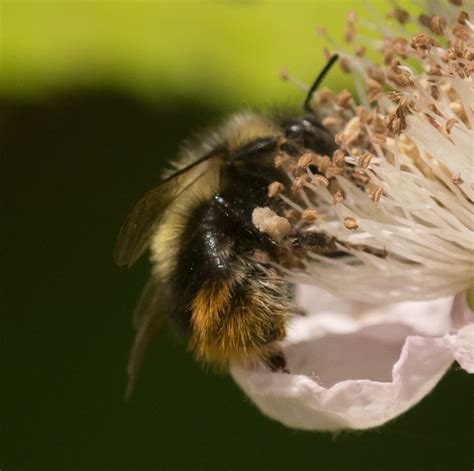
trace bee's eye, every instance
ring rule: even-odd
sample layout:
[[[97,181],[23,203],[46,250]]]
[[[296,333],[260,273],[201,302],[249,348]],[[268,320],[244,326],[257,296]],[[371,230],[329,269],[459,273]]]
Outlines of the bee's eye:
[[[298,121],[290,123],[286,126],[285,132],[286,136],[297,135],[301,134],[303,130],[303,125],[302,121]]]
[[[288,123],[285,127],[285,136],[289,138],[299,145],[316,152],[330,155],[335,149],[334,138],[330,132],[314,117],[305,116]]]
[[[295,124],[295,125],[290,126],[289,131],[293,133],[295,132],[299,132],[301,128],[299,127],[301,126],[299,126]]]
[[[295,137],[299,136],[304,133],[312,132],[315,126],[317,126],[317,122],[313,122],[312,120],[307,117],[302,117],[289,122],[286,126],[285,130],[286,136],[290,136]]]

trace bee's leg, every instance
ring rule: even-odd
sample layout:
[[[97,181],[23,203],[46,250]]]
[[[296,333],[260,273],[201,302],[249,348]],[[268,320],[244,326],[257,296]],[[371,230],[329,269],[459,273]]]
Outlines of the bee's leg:
[[[374,255],[380,258],[387,258],[388,254],[388,252],[384,249],[379,249],[362,244],[351,244],[347,242],[337,241],[342,245],[343,245],[348,248],[350,248]]]
[[[286,360],[282,351],[280,350],[272,355],[266,359],[266,363],[273,372],[282,372],[287,374],[291,374],[287,366]]]
[[[297,250],[309,250],[315,253],[332,257],[346,256],[347,254],[338,247],[338,244],[349,249],[354,249],[377,256],[381,258],[386,258],[388,254],[387,254],[386,250],[374,248],[363,244],[352,244],[346,241],[342,241],[334,237],[328,235],[322,232],[298,232],[292,236],[292,247]]]
[[[337,239],[322,232],[296,232],[290,236],[291,238],[291,247],[295,250],[310,250],[319,254],[335,254],[342,251],[336,246]]]
[[[249,235],[254,237],[258,240],[262,240],[264,239],[271,242],[268,236],[260,232],[254,225],[247,217],[243,212],[239,211],[239,208],[232,205],[220,194],[216,193],[213,197],[212,204],[218,207],[222,212],[227,217],[231,219],[235,222],[239,224],[242,229],[246,231]]]

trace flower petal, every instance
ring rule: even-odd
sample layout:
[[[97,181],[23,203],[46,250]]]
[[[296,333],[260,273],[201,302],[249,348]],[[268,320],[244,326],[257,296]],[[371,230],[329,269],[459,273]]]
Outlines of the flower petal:
[[[431,302],[403,303],[386,307],[384,317],[382,308],[345,306],[346,313],[329,312],[330,305],[342,307],[341,301],[316,288],[310,289],[321,298],[320,313],[298,318],[291,324],[287,340],[283,348],[291,374],[273,373],[263,366],[244,367],[237,364],[232,365],[231,372],[235,380],[264,413],[290,427],[309,430],[364,429],[381,425],[399,415],[417,403],[436,385],[453,361],[451,347],[442,337],[447,331],[453,298],[445,298]],[[311,300],[305,290],[301,297],[304,303]],[[434,329],[439,337],[428,336]],[[431,326],[423,324],[420,318],[430,322]],[[313,301],[313,309],[320,304]]]

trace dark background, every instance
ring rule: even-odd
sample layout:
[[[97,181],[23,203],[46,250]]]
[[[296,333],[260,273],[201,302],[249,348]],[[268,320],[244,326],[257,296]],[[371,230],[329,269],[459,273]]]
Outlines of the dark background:
[[[0,467],[1,471],[38,470],[306,470],[472,470],[473,460],[473,378],[455,366],[422,403],[390,424],[373,431],[333,434],[292,431],[261,415],[229,377],[205,372],[170,334],[162,332],[147,358],[131,401],[124,403],[125,369],[133,335],[130,316],[141,289],[147,279],[149,267],[145,257],[131,270],[120,270],[113,265],[112,255],[117,232],[131,203],[156,184],[163,163],[176,154],[180,142],[205,124],[217,122],[229,109],[212,109],[204,103],[183,102],[175,97],[151,105],[109,90],[87,90],[58,92],[36,100],[1,99],[1,189],[2,241],[0,249],[2,263],[0,345]]]

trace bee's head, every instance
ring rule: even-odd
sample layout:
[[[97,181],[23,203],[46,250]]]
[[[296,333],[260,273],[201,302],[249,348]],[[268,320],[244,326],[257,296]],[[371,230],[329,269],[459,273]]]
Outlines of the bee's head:
[[[332,133],[320,122],[315,111],[311,105],[313,96],[326,75],[338,58],[337,54],[331,57],[324,68],[318,75],[312,85],[309,89],[303,105],[305,115],[301,117],[287,121],[283,125],[286,138],[296,144],[319,154],[324,154],[331,155],[337,148]]]
[[[284,126],[285,136],[288,140],[292,141],[299,145],[311,150],[319,154],[324,154],[331,155],[337,148],[335,143],[333,134],[324,126],[321,123],[315,115],[307,114],[307,115],[288,121]]]

